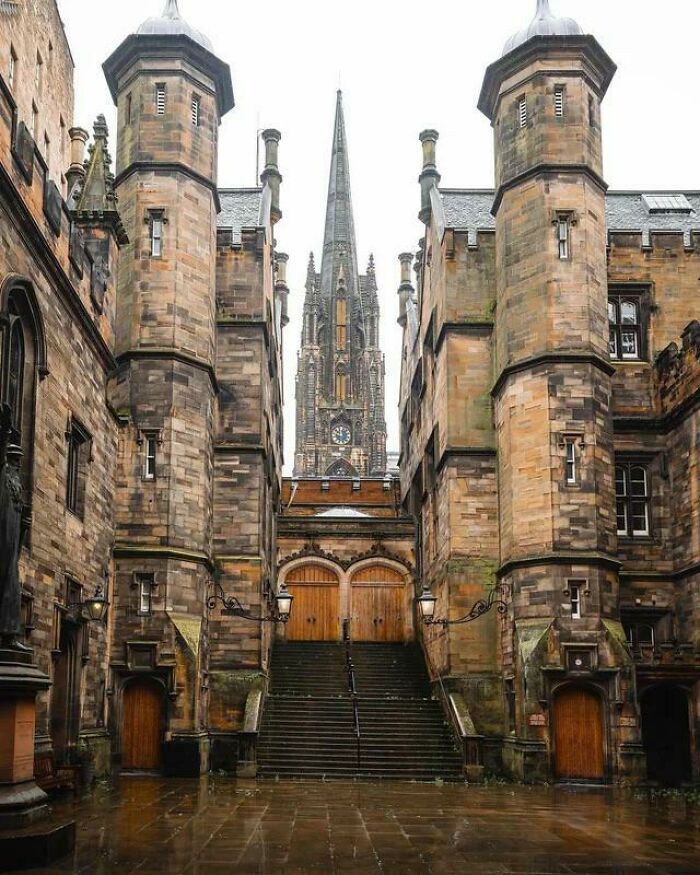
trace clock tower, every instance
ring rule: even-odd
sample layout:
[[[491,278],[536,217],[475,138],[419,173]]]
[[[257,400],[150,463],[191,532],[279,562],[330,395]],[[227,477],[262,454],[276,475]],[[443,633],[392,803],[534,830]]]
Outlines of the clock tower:
[[[384,358],[379,346],[379,307],[374,262],[371,255],[365,274],[359,275],[350,187],[348,154],[341,92],[338,91],[321,270],[317,273],[312,253],[309,261],[296,386],[296,429],[295,476],[326,476],[343,477],[382,476],[386,470],[386,427],[384,409]]]

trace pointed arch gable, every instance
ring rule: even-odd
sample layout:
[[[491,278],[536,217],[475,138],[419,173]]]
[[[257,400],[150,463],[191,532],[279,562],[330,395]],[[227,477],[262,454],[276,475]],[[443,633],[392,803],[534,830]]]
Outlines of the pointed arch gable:
[[[324,476],[330,477],[357,478],[359,475],[355,468],[350,463],[343,459],[340,459],[333,462],[328,468]]]

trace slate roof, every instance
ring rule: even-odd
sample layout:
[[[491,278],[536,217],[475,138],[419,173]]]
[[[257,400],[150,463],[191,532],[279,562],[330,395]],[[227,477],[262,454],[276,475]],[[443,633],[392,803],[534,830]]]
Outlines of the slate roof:
[[[262,188],[254,188],[250,189],[220,189],[219,194],[221,205],[221,211],[217,218],[217,230],[231,230],[233,234],[233,244],[238,245],[241,241],[241,232],[243,228],[254,228],[259,227],[262,198]]]
[[[652,231],[671,231],[681,233],[689,237],[691,231],[700,231],[700,192],[679,192],[609,191],[606,197],[606,221],[608,231],[623,231],[640,232],[647,237]],[[444,211],[446,227],[469,231],[470,242],[475,242],[476,231],[495,230],[495,220],[491,212],[495,191],[478,189],[473,190],[440,189]],[[677,195],[684,194],[692,209],[689,213],[672,212],[668,213],[650,212],[643,199],[645,195]]]

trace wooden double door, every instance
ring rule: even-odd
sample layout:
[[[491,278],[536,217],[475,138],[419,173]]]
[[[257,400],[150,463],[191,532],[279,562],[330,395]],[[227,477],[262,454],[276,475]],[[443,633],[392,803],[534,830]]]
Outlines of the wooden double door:
[[[292,569],[284,580],[294,599],[291,617],[287,627],[287,641],[340,641],[343,620],[348,618],[350,636],[354,641],[403,642],[406,636],[406,587],[404,575],[390,567],[381,565],[366,566],[347,579],[343,579],[330,567],[311,563]]]
[[[402,642],[405,637],[405,584],[403,576],[392,568],[385,566],[371,566],[363,569],[353,576],[350,587],[351,607],[350,633],[353,640],[363,642]]]
[[[560,780],[601,782],[605,780],[605,752],[602,698],[589,688],[572,685],[563,688],[557,693],[553,702],[555,776]]]
[[[150,771],[161,769],[161,747],[163,739],[164,707],[164,689],[158,682],[148,678],[140,678],[130,682],[125,688],[123,696],[123,717],[121,742],[122,758],[122,769]]]

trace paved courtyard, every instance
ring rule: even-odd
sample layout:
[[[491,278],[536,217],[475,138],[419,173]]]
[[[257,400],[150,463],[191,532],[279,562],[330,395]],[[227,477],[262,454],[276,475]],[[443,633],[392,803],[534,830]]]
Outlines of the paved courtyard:
[[[672,797],[651,802],[626,791],[500,786],[480,788],[457,785],[390,783],[253,782],[213,777],[189,781],[125,776],[112,787],[99,787],[88,800],[57,803],[55,816],[74,815],[78,821],[78,844],[74,855],[45,873],[89,873],[93,875],[181,875],[301,875],[341,873],[368,875],[477,875],[481,873],[658,873],[700,873],[700,807]]]

